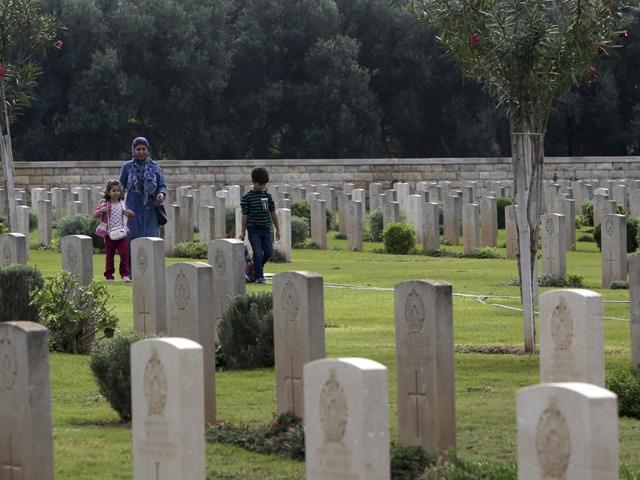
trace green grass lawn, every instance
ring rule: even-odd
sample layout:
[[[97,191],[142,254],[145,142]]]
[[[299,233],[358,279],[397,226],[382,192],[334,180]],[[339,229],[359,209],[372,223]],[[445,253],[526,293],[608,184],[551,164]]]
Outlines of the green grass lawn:
[[[56,476],[62,479],[132,479],[131,425],[124,425],[99,394],[88,367],[87,357],[51,354],[51,366]],[[293,250],[293,264],[268,264],[265,270],[270,273],[292,270],[310,270],[323,275],[325,283],[393,288],[396,283],[412,279],[439,279],[452,283],[454,293],[481,295],[518,296],[519,288],[505,285],[508,279],[517,275],[516,261],[503,260],[478,260],[385,255],[371,253],[372,248],[380,248],[381,244],[365,243],[365,252],[347,252],[346,240],[335,240],[331,231],[328,245],[342,246],[342,251]],[[457,446],[461,457],[512,460],[517,456],[515,408],[515,394],[519,389],[539,382],[539,363],[537,355],[489,355],[456,353],[456,382]],[[327,357],[366,357],[382,363],[389,368],[389,388],[391,439],[397,438],[393,301],[393,292],[384,290],[360,290],[325,287],[325,321],[340,326],[326,329]],[[246,372],[217,372],[218,420],[256,424],[270,422],[275,411],[275,382],[273,368]],[[507,346],[523,348],[523,322],[519,312],[481,304],[474,298],[454,296],[454,343],[459,347]],[[207,444],[207,478],[228,479],[304,479],[304,463],[250,453],[238,448]],[[603,295],[605,300],[628,300],[628,290],[601,290],[600,256],[595,243],[577,243],[577,252],[567,252],[567,274],[581,274],[589,288]],[[606,370],[629,364],[629,322],[605,319]],[[640,420],[620,419],[620,461],[640,468]],[[123,330],[133,329],[131,284],[115,282],[107,287],[114,297],[111,302]],[[46,276],[58,273],[61,263],[60,254],[33,250],[28,264],[37,265]],[[607,303],[604,316],[629,319],[628,304]],[[100,279],[104,270],[104,255],[94,255],[94,277]],[[519,300],[487,298],[486,302],[519,307]],[[247,285],[248,292],[271,289],[268,285]],[[466,391],[469,386],[492,386],[492,391]],[[452,251],[461,251],[463,247],[443,247]],[[499,243],[504,241],[504,231],[500,231]],[[168,265],[179,259],[167,259]]]

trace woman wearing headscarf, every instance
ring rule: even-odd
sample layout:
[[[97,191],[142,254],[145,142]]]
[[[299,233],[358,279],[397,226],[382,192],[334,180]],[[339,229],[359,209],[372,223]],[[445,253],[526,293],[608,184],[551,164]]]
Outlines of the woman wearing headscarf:
[[[132,142],[132,160],[124,163],[120,176],[120,182],[124,192],[127,192],[126,205],[136,214],[128,223],[130,231],[127,237],[129,243],[136,238],[143,237],[160,237],[160,230],[158,222],[155,203],[162,204],[166,196],[166,188],[163,174],[158,164],[149,157],[149,144],[146,138],[138,137]]]

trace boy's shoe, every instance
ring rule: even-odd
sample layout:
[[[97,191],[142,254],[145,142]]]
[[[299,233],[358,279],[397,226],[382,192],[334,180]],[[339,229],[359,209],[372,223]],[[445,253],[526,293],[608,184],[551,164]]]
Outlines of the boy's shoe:
[[[265,279],[263,278],[258,278],[257,280],[256,278],[256,283],[261,284],[265,284]]]
[[[114,279],[112,278],[110,279],[106,279],[106,282],[114,282]]]
[[[125,282],[131,282],[131,280],[129,276],[124,276],[123,278],[122,276],[122,281]]]

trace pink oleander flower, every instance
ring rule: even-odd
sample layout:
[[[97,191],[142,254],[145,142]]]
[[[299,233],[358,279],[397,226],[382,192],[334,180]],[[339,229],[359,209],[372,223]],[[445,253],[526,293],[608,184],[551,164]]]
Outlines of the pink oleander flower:
[[[475,44],[477,44],[479,42],[478,35],[477,33],[474,33],[471,38],[471,42]]]
[[[60,40],[59,39],[56,43],[56,45],[59,49],[62,45],[64,43]]]
[[[611,13],[610,9],[608,7],[605,11],[605,15],[609,16]]]
[[[1,74],[0,75],[0,80],[2,80],[4,76]]]
[[[604,45],[598,45],[596,48],[597,53],[600,54],[605,54],[606,52],[606,44],[602,44]]]
[[[5,68],[0,68],[0,74],[4,75],[5,71]]]
[[[627,37],[628,35],[627,30],[625,30],[621,32],[617,35],[620,37]]]

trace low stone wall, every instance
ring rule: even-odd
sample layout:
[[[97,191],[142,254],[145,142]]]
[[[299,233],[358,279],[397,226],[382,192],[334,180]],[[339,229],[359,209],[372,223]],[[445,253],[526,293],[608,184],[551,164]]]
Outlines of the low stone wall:
[[[171,188],[187,184],[195,188],[206,185],[249,184],[251,171],[254,166],[263,165],[269,170],[271,184],[325,183],[339,191],[345,182],[355,183],[356,188],[367,188],[369,183],[375,182],[382,183],[385,189],[394,181],[408,182],[413,189],[417,181],[450,181],[455,189],[470,181],[476,181],[481,189],[485,180],[512,180],[511,158],[433,158],[429,159],[332,159],[244,160],[160,161],[167,185]],[[123,161],[85,161],[81,162],[15,162],[15,186],[20,189],[63,187],[104,185],[108,179],[118,178]],[[556,174],[558,179],[640,179],[640,157],[551,157],[545,159],[545,179],[552,179]]]

